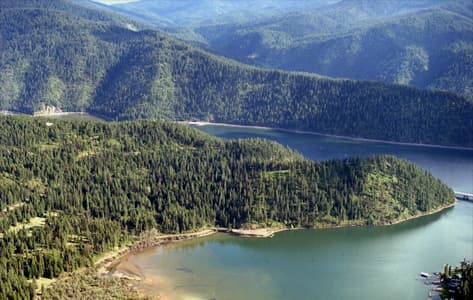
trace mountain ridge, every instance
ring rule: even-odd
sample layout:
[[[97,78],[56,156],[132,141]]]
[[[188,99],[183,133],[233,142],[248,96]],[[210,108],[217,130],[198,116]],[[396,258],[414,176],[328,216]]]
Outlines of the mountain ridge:
[[[265,126],[314,131],[331,134],[397,141],[471,147],[473,143],[473,121],[469,116],[473,114],[473,104],[465,98],[451,93],[422,90],[410,87],[376,82],[331,79],[316,75],[259,69],[210,54],[152,30],[137,31],[84,19],[68,11],[40,9],[28,10],[20,8],[0,11],[0,33],[3,50],[0,54],[0,109],[32,113],[44,105],[54,106],[66,111],[88,111],[119,120],[150,118],[164,118],[174,120],[210,120],[228,123]]]
[[[219,22],[204,18],[205,12],[200,11],[208,2],[194,2],[195,9],[175,6],[170,14],[170,23],[160,28],[171,34],[214,53],[246,63],[262,67],[316,73],[332,77],[373,80],[413,85],[422,88],[447,90],[473,97],[473,51],[473,4],[463,0],[445,1],[353,1],[344,1],[320,2],[320,6],[312,7],[306,4],[285,12],[271,15],[258,14],[260,8],[255,6],[252,18],[240,18],[238,10],[234,11],[234,17],[228,17]],[[157,15],[168,13],[161,3],[139,1],[134,3],[117,5],[110,8],[124,14],[147,13]],[[182,24],[172,23],[180,20],[174,16],[185,13],[189,16]],[[469,23],[467,33],[462,29],[465,22]],[[379,65],[370,64],[373,56]],[[442,42],[442,36],[448,37],[449,42]],[[153,18],[149,16],[148,21],[153,23]],[[234,5],[239,1],[228,1]],[[396,31],[401,25],[404,30]],[[223,10],[222,14],[230,12]]]
[[[310,25],[311,19],[310,15],[295,15],[282,18],[283,23],[277,25],[278,20],[269,20],[267,25],[250,25],[247,29],[237,26],[233,28],[231,26],[197,29],[208,41],[207,49],[243,62],[267,67],[298,71],[313,72],[333,77],[379,80],[389,82],[409,84],[424,88],[450,90],[471,96],[473,72],[469,71],[473,65],[472,53],[473,23],[467,15],[440,6],[411,13],[380,21],[368,20],[366,24],[362,23],[348,24],[344,30],[337,28],[336,32],[324,34],[311,33]],[[289,24],[298,24],[294,28],[304,28],[311,34],[291,33]],[[391,76],[393,72],[400,75]],[[370,62],[379,63],[374,65]],[[314,26],[318,24],[316,20]]]

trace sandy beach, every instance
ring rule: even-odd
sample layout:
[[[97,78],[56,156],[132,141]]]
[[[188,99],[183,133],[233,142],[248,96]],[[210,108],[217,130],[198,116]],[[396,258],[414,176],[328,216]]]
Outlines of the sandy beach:
[[[97,269],[97,273],[102,276],[106,275],[110,275],[114,276],[114,273],[118,271],[122,275],[118,275],[115,277],[124,277],[128,275],[135,277],[141,277],[140,271],[126,263],[122,265],[122,262],[126,262],[129,255],[148,249],[168,243],[202,237],[216,233],[217,229],[205,229],[200,231],[180,234],[176,234],[156,235],[152,236],[150,240],[142,240],[135,243],[124,246],[105,253],[105,254],[96,260],[94,264]]]
[[[273,237],[275,233],[283,231],[290,230],[289,228],[280,228],[276,229],[270,228],[259,228],[257,229],[232,229],[228,231],[229,233],[243,237],[260,238],[268,238]]]
[[[125,278],[136,281],[140,281],[144,279],[144,276],[140,268],[131,262],[129,261],[128,257],[125,258],[120,260],[120,262],[116,265],[114,269],[115,269],[111,274],[112,277],[123,278]]]

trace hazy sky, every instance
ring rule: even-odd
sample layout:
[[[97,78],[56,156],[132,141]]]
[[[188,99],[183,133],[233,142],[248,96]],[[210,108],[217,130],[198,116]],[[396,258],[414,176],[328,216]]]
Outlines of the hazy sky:
[[[140,0],[93,0],[91,1],[98,2],[109,5],[120,3],[135,2]]]

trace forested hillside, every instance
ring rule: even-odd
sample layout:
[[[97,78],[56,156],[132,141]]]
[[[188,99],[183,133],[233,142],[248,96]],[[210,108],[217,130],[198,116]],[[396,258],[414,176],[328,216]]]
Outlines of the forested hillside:
[[[330,9],[314,12],[288,15],[255,23],[205,27],[195,30],[204,36],[212,50],[243,62],[269,67],[296,71],[315,72],[326,76],[376,80],[412,85],[424,88],[448,90],[473,96],[473,4],[465,3],[462,9],[449,3],[439,7],[388,17],[378,16],[370,18],[366,16],[371,11],[361,5],[362,1],[356,1],[351,5],[335,5]],[[384,2],[378,2],[380,6],[384,6]]]
[[[161,118],[178,120],[201,119],[242,124],[250,124],[309,130],[341,135],[408,142],[463,146],[473,146],[473,103],[465,98],[450,93],[427,91],[403,86],[364,81],[334,80],[313,75],[263,70],[249,67],[214,56],[151,30],[137,31],[83,17],[75,12],[75,6],[66,1],[53,1],[37,0],[33,2],[2,1],[0,15],[0,110],[11,110],[31,113],[49,105],[68,111],[88,111],[119,120],[150,118]]]
[[[130,28],[138,27],[144,23],[138,23],[128,17],[108,12],[107,13],[106,6],[92,5],[73,5],[72,2],[85,2],[81,0],[52,0],[48,1],[44,0],[2,0],[0,3],[0,9],[5,11],[12,9],[40,9],[52,11],[57,10],[63,11],[66,13],[73,14],[78,17],[92,21],[107,24]],[[96,9],[98,8],[104,8],[102,9]]]
[[[252,21],[256,19],[278,16],[287,13],[316,8],[337,2],[339,0],[313,0],[309,1],[303,0],[278,1],[268,0],[249,1],[233,0],[166,0],[154,1],[156,0],[143,0],[126,3],[120,3],[110,6],[112,10],[129,14],[142,20],[152,23],[161,27],[170,27],[208,25],[213,25],[231,22],[236,23]],[[90,1],[88,0],[74,0],[80,3]]]
[[[191,128],[167,122],[149,121],[114,123],[50,120],[27,117],[0,117],[0,283],[0,298],[29,299],[34,293],[33,285],[25,280],[42,277],[51,278],[91,263],[93,256],[124,243],[144,230],[156,228],[161,232],[179,232],[217,226],[227,228],[236,228],[248,223],[271,225],[275,222],[289,226],[315,227],[319,226],[387,224],[453,203],[454,199],[453,191],[434,177],[410,163],[391,157],[355,158],[318,163],[310,161],[275,143],[259,140],[225,141],[210,137]]]
[[[271,3],[267,1],[210,0],[202,1],[152,1],[143,0],[108,7],[107,8],[152,24],[182,39],[196,43],[216,53],[253,65],[295,71],[303,71],[344,78],[378,80],[427,88],[447,90],[473,96],[473,4],[467,0],[408,0],[386,1],[355,0],[315,1],[294,1],[284,0]]]

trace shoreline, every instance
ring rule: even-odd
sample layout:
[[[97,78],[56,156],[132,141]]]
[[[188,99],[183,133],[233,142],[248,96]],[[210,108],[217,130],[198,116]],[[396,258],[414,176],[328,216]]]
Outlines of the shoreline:
[[[113,119],[104,115],[84,111],[70,112],[35,112],[31,114],[22,112],[4,110],[0,110],[0,115],[7,116],[25,116],[39,118],[56,118],[64,116],[82,116],[96,118],[98,121],[113,122]]]
[[[117,249],[104,253],[103,257],[99,258],[94,264],[98,276],[109,276],[129,280],[136,287],[140,282],[144,282],[148,279],[142,272],[140,267],[129,261],[129,257],[154,248],[178,242],[191,240],[219,233],[229,234],[244,238],[271,238],[279,232],[297,230],[307,230],[330,229],[354,227],[383,227],[396,225],[411,220],[439,213],[454,206],[459,200],[455,200],[454,202],[444,206],[439,207],[432,211],[409,217],[386,223],[374,225],[345,224],[320,226],[310,228],[300,227],[291,228],[287,227],[270,228],[246,229],[208,228],[193,232],[177,234],[155,235],[151,236],[148,240],[140,240]],[[138,288],[144,296],[149,296],[146,290]]]
[[[288,133],[294,133],[312,135],[322,136],[354,141],[370,142],[406,146],[424,147],[431,148],[449,149],[458,150],[462,150],[473,151],[473,147],[454,146],[450,146],[433,144],[425,144],[404,142],[400,142],[385,140],[375,139],[356,137],[345,136],[332,134],[328,134],[312,131],[301,130],[293,129],[289,129],[277,127],[271,127],[251,125],[243,125],[227,123],[212,122],[200,121],[179,121],[176,123],[188,125],[203,126],[220,126],[225,127],[244,128],[264,130],[270,130],[283,132]]]
[[[103,115],[87,112],[36,112],[32,115],[27,115],[30,116],[42,118],[58,118],[68,116],[77,116],[90,117],[96,119],[96,121],[114,122],[113,121],[113,119]]]
[[[419,218],[426,216],[432,215],[443,211],[447,209],[451,208],[455,206],[457,202],[456,198],[453,203],[443,206],[439,207],[432,211],[426,212],[419,215],[409,217],[402,219],[386,224],[380,225],[381,226],[389,226],[398,224],[411,220]]]
[[[36,112],[32,115],[35,117],[47,117],[52,116],[50,117],[59,116],[78,115],[90,115],[89,113],[83,112]]]
[[[434,144],[428,144],[405,142],[399,142],[386,140],[347,136],[332,134],[328,134],[314,131],[291,129],[284,128],[253,125],[244,125],[227,123],[200,121],[175,121],[175,123],[187,125],[204,126],[216,126],[240,128],[244,128],[264,130],[271,130],[283,132],[322,136],[354,141],[379,143],[395,145],[420,147],[446,149],[459,150],[473,151],[473,147],[455,146],[450,146]],[[3,110],[0,111],[0,115],[18,115],[49,118],[47,117],[56,117],[74,115],[82,115],[94,117],[107,122],[112,122],[112,119],[103,115],[87,112],[54,112],[52,113],[36,112],[32,115],[13,111]]]
[[[439,207],[431,211],[390,222],[386,222],[381,224],[372,225],[358,224],[352,224],[348,223],[344,224],[320,226],[308,227],[279,227],[273,228],[269,227],[265,227],[254,229],[232,229],[215,227],[203,229],[195,232],[173,234],[157,235],[151,238],[151,241],[145,241],[141,240],[131,244],[124,246],[117,251],[110,251],[93,264],[97,266],[102,264],[113,257],[113,254],[124,257],[130,254],[144,251],[151,248],[177,242],[208,236],[219,233],[229,234],[244,238],[269,238],[274,237],[275,234],[286,231],[299,230],[308,230],[331,229],[354,227],[382,227],[391,226],[419,218],[439,213],[456,205],[459,200],[455,199],[452,203]]]
[[[144,240],[142,239],[113,250],[104,253],[103,256],[98,259],[94,262],[94,266],[97,270],[97,274],[100,276],[105,276],[109,275],[113,276],[114,270],[120,263],[124,259],[131,255],[156,247],[165,245],[174,242],[182,241],[210,235],[219,232],[214,228],[209,229],[203,229],[199,231],[186,233],[176,234],[154,235]],[[118,277],[127,277],[124,273],[123,276],[115,276]],[[137,278],[131,278],[132,280]]]
[[[274,237],[275,234],[284,231],[300,229],[304,229],[302,228],[292,228],[283,227],[279,228],[269,228],[247,229],[225,229],[225,231],[218,231],[221,232],[226,233],[240,237],[245,238],[269,238]]]

